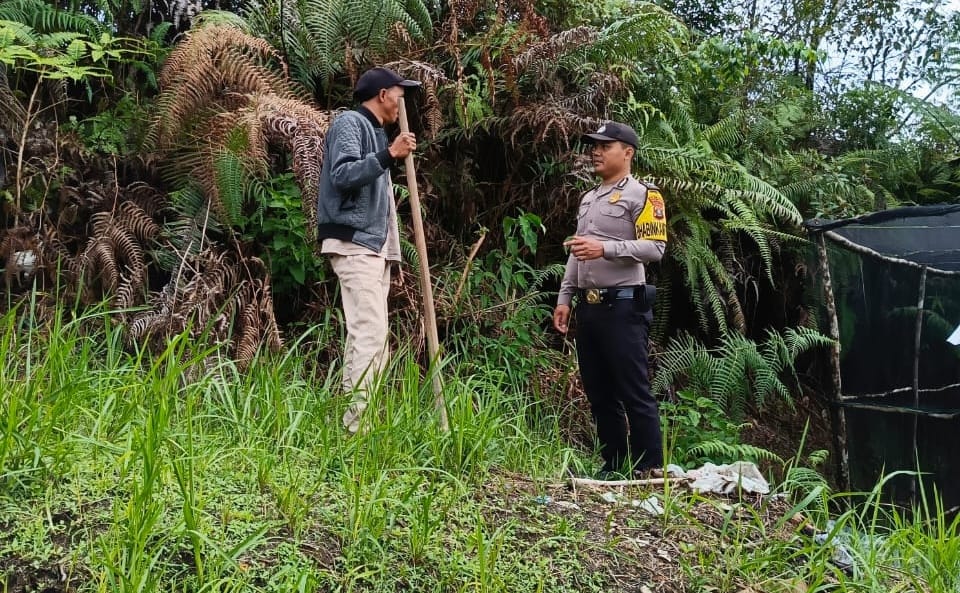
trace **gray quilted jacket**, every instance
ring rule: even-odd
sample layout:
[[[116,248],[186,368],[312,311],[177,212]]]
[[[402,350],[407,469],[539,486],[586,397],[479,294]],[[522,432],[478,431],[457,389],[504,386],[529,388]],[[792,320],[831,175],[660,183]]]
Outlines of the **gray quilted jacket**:
[[[390,193],[389,167],[394,161],[389,153],[386,133],[374,115],[361,105],[357,110],[344,112],[333,121],[326,135],[324,157],[320,179],[317,214],[318,220],[318,239],[335,238],[356,243],[379,253],[386,240],[390,200],[394,199]]]

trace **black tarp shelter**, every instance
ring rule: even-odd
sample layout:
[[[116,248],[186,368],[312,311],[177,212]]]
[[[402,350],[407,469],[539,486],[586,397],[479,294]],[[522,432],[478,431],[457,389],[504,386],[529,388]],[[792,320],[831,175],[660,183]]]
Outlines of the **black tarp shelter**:
[[[922,487],[928,494],[935,488],[948,506],[960,504],[960,395],[960,348],[947,340],[960,323],[960,204],[892,209],[846,220],[809,220],[805,224],[817,248],[818,272],[816,279],[823,296],[820,314],[836,343],[832,356],[832,417],[841,483],[853,491],[871,490],[883,476],[899,471],[921,472],[919,479],[912,475],[896,475],[885,485],[885,492],[893,501],[915,501]]]

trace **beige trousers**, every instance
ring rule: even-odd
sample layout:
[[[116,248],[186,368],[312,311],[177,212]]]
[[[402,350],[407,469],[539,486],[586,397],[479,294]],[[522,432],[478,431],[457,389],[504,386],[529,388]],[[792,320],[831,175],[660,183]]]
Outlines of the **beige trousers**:
[[[344,346],[344,364],[342,381],[344,392],[351,395],[351,401],[343,417],[344,427],[353,434],[359,430],[361,416],[368,405],[370,396],[389,355],[388,348],[388,317],[387,300],[390,284],[390,263],[380,255],[331,255],[331,262],[334,272],[338,276],[347,332],[346,342]]]

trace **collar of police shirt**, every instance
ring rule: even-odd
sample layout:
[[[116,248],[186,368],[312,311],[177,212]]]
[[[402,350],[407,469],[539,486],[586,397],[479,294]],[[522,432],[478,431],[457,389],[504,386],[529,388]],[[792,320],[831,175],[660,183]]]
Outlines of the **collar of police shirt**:
[[[591,191],[595,192],[598,195],[603,195],[615,189],[624,189],[629,182],[632,174],[628,174],[617,182],[616,183],[608,184],[601,183],[594,187]]]

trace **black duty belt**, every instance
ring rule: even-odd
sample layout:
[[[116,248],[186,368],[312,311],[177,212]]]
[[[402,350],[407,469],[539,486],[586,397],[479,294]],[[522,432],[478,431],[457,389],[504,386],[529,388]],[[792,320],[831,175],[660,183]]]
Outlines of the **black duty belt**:
[[[602,288],[578,289],[576,294],[581,302],[591,304],[598,304],[614,300],[627,299],[644,300],[644,285],[637,286]]]

